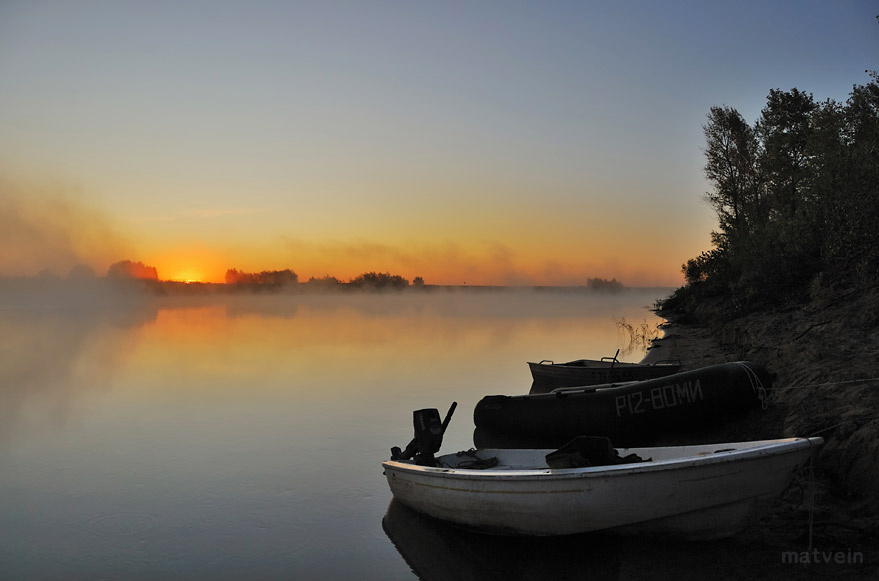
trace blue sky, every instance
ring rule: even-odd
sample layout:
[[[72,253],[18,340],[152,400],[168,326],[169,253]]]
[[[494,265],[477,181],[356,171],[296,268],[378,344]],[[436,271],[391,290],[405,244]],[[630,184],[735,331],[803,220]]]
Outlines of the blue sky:
[[[302,2],[75,2],[7,1],[0,4],[0,177],[16,203],[55,188],[98,213],[119,235],[111,246],[168,271],[201,269],[184,261],[210,263],[211,278],[217,269],[292,267],[303,275],[354,275],[365,270],[391,270],[440,282],[575,283],[589,276],[615,277],[638,284],[678,284],[680,263],[706,249],[714,219],[702,196],[708,187],[702,175],[702,124],[711,105],[730,104],[754,122],[770,89],[800,88],[822,99],[845,100],[853,85],[868,82],[864,69],[879,69],[879,2]],[[74,253],[100,270],[114,256],[83,249]],[[45,268],[22,260],[4,265],[0,256],[0,273]],[[47,266],[64,270],[61,258]]]

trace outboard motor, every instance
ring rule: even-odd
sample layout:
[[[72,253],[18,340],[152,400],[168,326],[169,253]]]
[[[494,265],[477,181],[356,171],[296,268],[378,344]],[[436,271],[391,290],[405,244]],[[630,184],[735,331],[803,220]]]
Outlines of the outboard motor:
[[[422,466],[436,466],[434,454],[439,451],[442,443],[443,434],[442,423],[437,409],[432,408],[413,411],[414,428],[416,445],[419,451],[415,456],[416,464]]]
[[[443,435],[450,421],[457,404],[453,402],[444,420],[441,422],[438,410],[434,408],[429,408],[413,411],[413,420],[415,437],[402,452],[399,447],[392,447],[391,452],[391,460],[402,460],[414,458],[417,465],[424,466],[436,466],[434,455],[441,447]]]

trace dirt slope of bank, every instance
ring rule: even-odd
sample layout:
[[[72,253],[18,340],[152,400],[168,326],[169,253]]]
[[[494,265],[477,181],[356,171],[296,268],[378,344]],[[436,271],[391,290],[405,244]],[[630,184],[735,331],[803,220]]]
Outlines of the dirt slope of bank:
[[[817,482],[813,532],[816,544],[847,548],[858,546],[872,555],[874,567],[879,539],[879,368],[879,289],[855,293],[817,296],[807,305],[753,314],[722,323],[717,315],[720,305],[703,304],[692,313],[660,312],[669,322],[664,335],[649,352],[647,360],[680,359],[688,369],[729,361],[748,360],[763,364],[776,375],[773,387],[773,400],[769,408],[693,437],[713,441],[775,437],[820,435],[827,441],[815,462]],[[770,528],[781,527],[804,507],[786,506],[770,517],[775,522]],[[803,531],[802,519],[786,523]]]

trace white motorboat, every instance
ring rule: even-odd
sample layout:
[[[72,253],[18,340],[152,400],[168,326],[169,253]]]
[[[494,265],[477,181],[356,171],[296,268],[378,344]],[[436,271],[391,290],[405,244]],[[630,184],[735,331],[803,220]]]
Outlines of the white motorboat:
[[[791,483],[798,471],[823,443],[822,437],[811,437],[687,446],[614,449],[622,464],[551,469],[546,459],[553,449],[483,449],[437,456],[435,466],[416,464],[415,460],[398,459],[382,462],[394,499],[424,514],[472,528],[497,534],[560,535],[605,530],[625,534],[672,535],[693,539],[715,539],[731,536],[753,522]]]

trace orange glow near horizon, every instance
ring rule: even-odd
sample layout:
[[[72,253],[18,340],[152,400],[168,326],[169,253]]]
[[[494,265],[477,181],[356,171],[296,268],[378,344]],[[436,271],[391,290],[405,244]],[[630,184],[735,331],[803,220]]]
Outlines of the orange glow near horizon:
[[[591,278],[616,279],[628,286],[678,286],[682,283],[681,264],[707,246],[705,236],[661,230],[644,221],[603,218],[620,215],[611,208],[572,209],[563,216],[549,217],[508,208],[500,219],[486,200],[497,200],[500,194],[488,192],[482,202],[451,219],[443,210],[417,213],[417,219],[409,219],[393,208],[380,215],[348,210],[347,219],[321,226],[319,215],[293,227],[252,219],[249,214],[237,215],[230,224],[223,212],[189,215],[160,222],[140,222],[128,215],[118,219],[95,210],[72,195],[52,197],[53,188],[16,182],[4,202],[13,210],[0,218],[8,220],[7,232],[30,232],[0,256],[0,276],[35,276],[44,270],[64,277],[79,265],[89,266],[102,277],[114,263],[127,260],[155,268],[160,281],[223,283],[228,269],[255,272],[291,269],[302,282],[327,276],[346,282],[366,272],[386,272],[412,280],[420,276],[428,285],[581,286]]]
[[[224,282],[226,268],[223,264],[223,259],[216,252],[201,248],[191,248],[173,252],[163,252],[151,257],[147,257],[145,262],[151,266],[155,266],[160,280],[165,280],[183,282],[200,282],[215,283]]]
[[[233,268],[247,272],[290,269],[298,275],[300,283],[327,275],[346,282],[366,272],[387,272],[411,280],[419,276],[428,284],[444,285],[555,286],[573,286],[586,284],[589,278],[616,279],[628,286],[676,286],[680,284],[679,264],[673,259],[639,262],[639,253],[620,248],[627,258],[616,258],[598,253],[585,252],[578,256],[564,256],[503,246],[481,248],[429,246],[405,251],[389,246],[371,248],[367,245],[319,246],[288,248],[282,250],[250,248],[245,251],[228,251],[193,248],[176,251],[165,250],[144,256],[143,263],[156,268],[160,279],[183,282],[224,283],[227,270]]]

